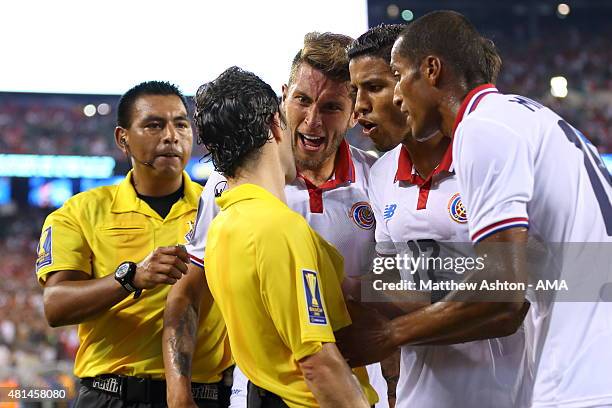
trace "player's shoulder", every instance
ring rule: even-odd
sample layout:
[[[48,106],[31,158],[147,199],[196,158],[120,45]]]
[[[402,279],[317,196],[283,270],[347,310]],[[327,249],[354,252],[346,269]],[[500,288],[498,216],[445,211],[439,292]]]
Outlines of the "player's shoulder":
[[[371,177],[389,177],[389,175],[394,175],[397,168],[399,155],[403,146],[404,145],[400,144],[393,149],[389,151],[384,153],[374,164],[371,169]]]
[[[272,205],[254,214],[252,221],[252,230],[258,235],[273,240],[283,237],[302,237],[306,234],[311,234],[311,229],[308,223],[301,214],[294,211],[285,205],[273,206]]]
[[[493,127],[498,131],[517,136],[529,137],[524,130],[532,128],[537,124],[541,125],[545,121],[558,116],[551,110],[539,102],[530,98],[520,95],[514,94],[492,93],[483,97],[476,106],[471,107],[472,112],[466,113],[459,126],[458,131],[476,131],[489,129]]]
[[[370,153],[360,149],[353,146],[349,146],[354,165],[362,165],[369,169],[376,162],[377,158],[376,156]]]

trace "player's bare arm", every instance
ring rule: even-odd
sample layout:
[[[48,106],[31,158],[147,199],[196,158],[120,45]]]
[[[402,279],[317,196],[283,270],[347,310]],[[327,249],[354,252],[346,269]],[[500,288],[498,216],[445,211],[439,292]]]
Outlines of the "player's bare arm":
[[[168,295],[164,315],[164,324],[162,342],[164,365],[166,369],[167,401],[169,407],[185,407],[196,406],[192,397],[191,386],[192,362],[197,340],[197,328],[199,320],[201,298],[208,289],[206,283],[203,269],[191,264],[185,276],[175,285],[171,289]]]
[[[369,405],[361,389],[359,384],[346,364],[342,356],[334,343],[324,343],[320,351],[299,361],[299,365],[309,388],[314,395],[321,408],[367,408]],[[344,390],[339,393],[338,390]]]
[[[339,346],[352,367],[367,364],[384,359],[396,348],[403,345],[454,344],[483,339],[507,336],[515,332],[521,324],[528,309],[528,304],[524,301],[524,291],[511,292],[512,301],[497,302],[491,301],[481,301],[486,294],[476,291],[452,291],[441,301],[392,320],[387,327],[376,327],[372,325],[362,333],[362,338],[369,347],[359,347],[353,342],[340,338]],[[506,252],[495,254],[497,261],[494,268],[487,269],[488,279],[512,282],[525,281],[525,257],[523,244],[527,242],[527,230],[523,228],[513,228],[496,233],[482,241],[476,248],[478,253],[489,242],[503,242],[519,244],[506,246]],[[386,332],[389,336],[380,336]]]
[[[49,275],[44,285],[43,298],[45,315],[49,324],[54,327],[81,323],[107,310],[131,294],[115,279],[114,273],[99,279],[93,279],[83,271],[69,270],[55,272]],[[138,265],[134,277],[134,285],[139,289],[150,289],[161,284],[175,284],[187,270],[188,256],[183,248],[175,246],[157,248]]]

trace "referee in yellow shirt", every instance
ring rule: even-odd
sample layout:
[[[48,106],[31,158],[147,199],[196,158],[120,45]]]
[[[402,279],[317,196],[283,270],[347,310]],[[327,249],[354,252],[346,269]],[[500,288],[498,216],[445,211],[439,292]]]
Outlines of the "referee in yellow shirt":
[[[101,187],[76,195],[47,217],[42,229],[36,265],[37,277],[44,288],[44,311],[50,326],[77,324],[80,342],[73,371],[82,381],[75,407],[162,407],[166,405],[166,388],[162,355],[162,318],[168,289],[187,271],[188,255],[180,245],[193,224],[202,187],[191,181],[184,168],[191,155],[193,137],[185,98],[175,86],[165,82],[152,81],[140,84],[128,91],[119,102],[115,135],[117,145],[130,158],[133,169],[118,186]],[[223,371],[232,364],[226,332],[219,309],[210,300],[203,305],[202,319],[198,334],[199,346],[193,360],[192,394],[198,407],[218,408],[228,406],[221,398],[226,393],[220,382]]]
[[[211,154],[215,167],[227,177],[229,190],[218,199],[221,211],[210,225],[204,262],[207,281],[211,292],[223,315],[236,363],[250,380],[248,392],[248,407],[304,407],[363,408],[369,405],[358,383],[335,345],[334,331],[350,324],[340,285],[343,272],[342,258],[336,250],[311,229],[303,218],[285,204],[284,185],[296,176],[291,136],[282,130],[286,127],[277,97],[271,87],[253,74],[232,66],[213,81],[202,86],[196,96],[197,109],[195,118],[199,137]]]

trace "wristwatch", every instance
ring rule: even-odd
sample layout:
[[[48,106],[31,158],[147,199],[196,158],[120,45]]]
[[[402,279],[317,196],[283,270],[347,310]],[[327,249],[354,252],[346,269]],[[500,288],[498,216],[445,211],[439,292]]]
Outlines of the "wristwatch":
[[[133,282],[136,271],[137,265],[133,262],[127,261],[120,264],[117,268],[115,272],[115,278],[122,286],[126,290],[131,293],[134,292],[134,299],[136,299],[142,294],[142,289],[136,288]]]

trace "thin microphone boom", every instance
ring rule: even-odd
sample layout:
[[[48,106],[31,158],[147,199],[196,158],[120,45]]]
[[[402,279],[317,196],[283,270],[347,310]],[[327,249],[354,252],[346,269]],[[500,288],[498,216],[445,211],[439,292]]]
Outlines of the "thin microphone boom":
[[[155,168],[152,162],[148,161],[142,161],[137,158],[131,151],[129,145],[126,140],[122,140],[122,143],[126,149],[130,157],[134,159],[137,162],[141,164],[152,168],[155,169]]]

